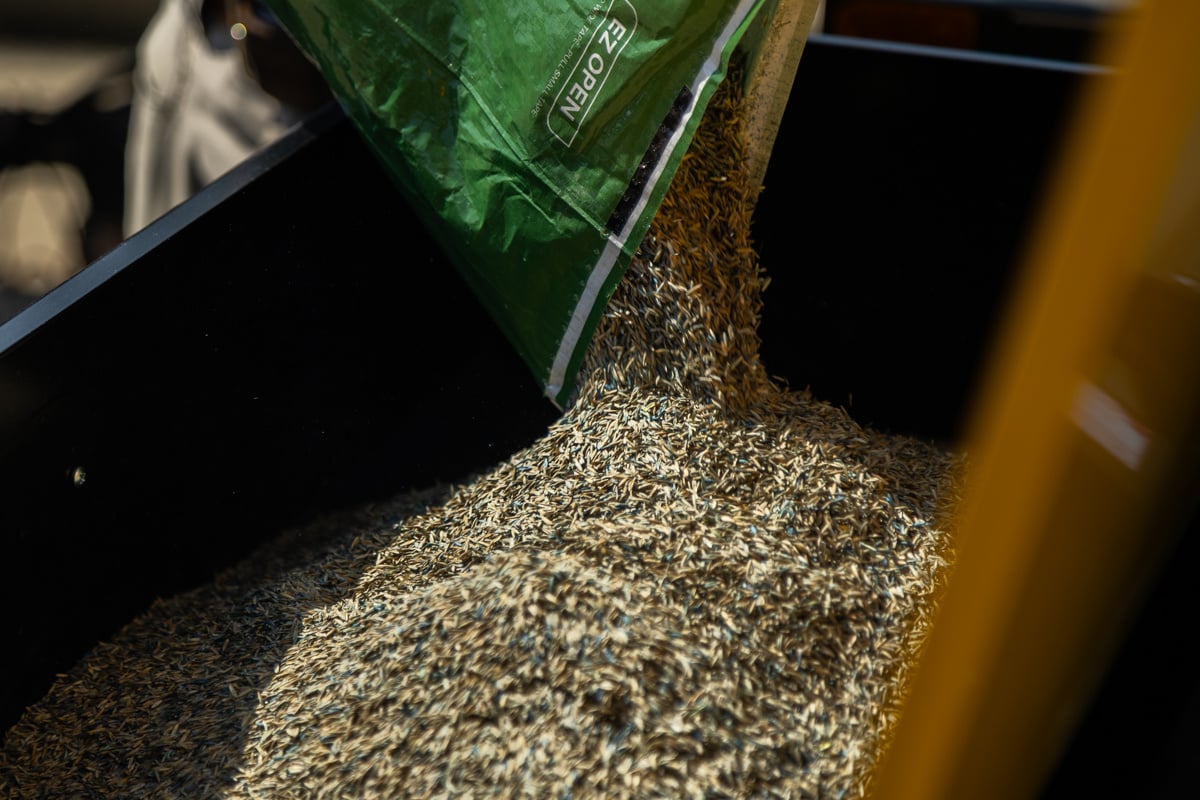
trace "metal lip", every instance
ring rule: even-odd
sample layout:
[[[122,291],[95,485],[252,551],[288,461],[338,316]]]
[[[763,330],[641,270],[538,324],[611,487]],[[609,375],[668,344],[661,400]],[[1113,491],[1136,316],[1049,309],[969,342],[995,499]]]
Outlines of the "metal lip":
[[[809,44],[877,51],[924,58],[943,59],[1028,69],[1034,69],[1085,75],[1106,75],[1116,72],[1113,68],[1095,64],[965,49],[916,44],[879,39],[873,39],[835,34],[814,33],[807,38]]]
[[[36,333],[56,318],[69,311],[96,290],[126,270],[135,266],[149,253],[219,206],[225,201],[254,183],[272,169],[311,145],[323,134],[345,119],[344,111],[335,100],[297,123],[280,138],[220,177],[125,240],[7,320],[0,322],[0,358]]]

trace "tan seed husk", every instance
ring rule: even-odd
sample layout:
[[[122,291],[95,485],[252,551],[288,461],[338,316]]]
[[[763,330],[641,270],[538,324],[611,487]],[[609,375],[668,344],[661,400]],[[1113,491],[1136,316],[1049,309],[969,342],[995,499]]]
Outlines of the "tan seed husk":
[[[209,585],[159,603],[89,654],[8,732],[0,759],[0,786],[14,796],[296,798],[413,796],[606,797],[863,797],[951,562],[945,510],[958,484],[961,460],[933,444],[865,429],[843,411],[769,379],[759,359],[757,325],[765,279],[748,233],[757,189],[745,180],[740,138],[741,102],[736,71],[718,92],[635,261],[612,299],[586,359],[576,397],[546,435],[481,476],[350,511],[289,532]]]

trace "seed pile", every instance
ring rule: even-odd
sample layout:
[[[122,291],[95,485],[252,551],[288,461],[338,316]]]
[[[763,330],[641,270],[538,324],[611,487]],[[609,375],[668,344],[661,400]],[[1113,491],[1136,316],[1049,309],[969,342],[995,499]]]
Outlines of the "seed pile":
[[[958,457],[928,443],[864,429],[843,411],[770,380],[758,358],[757,322],[765,280],[749,238],[755,192],[740,173],[740,81],[734,73],[716,95],[647,239],[609,304],[586,360],[577,396],[545,437],[469,481],[334,515],[283,536],[206,587],[161,601],[82,661],[9,731],[0,759],[0,786],[18,796],[288,798],[411,796],[612,797],[862,797],[904,688],[906,671],[925,634],[951,559],[944,514],[961,472]]]

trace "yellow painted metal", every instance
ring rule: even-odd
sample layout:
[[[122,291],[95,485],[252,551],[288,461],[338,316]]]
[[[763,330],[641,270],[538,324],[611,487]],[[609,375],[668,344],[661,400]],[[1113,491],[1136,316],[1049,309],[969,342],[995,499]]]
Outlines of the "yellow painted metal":
[[[970,459],[969,480],[956,523],[956,564],[897,726],[871,786],[874,800],[1014,800],[1036,796],[1059,758],[1193,500],[1200,447],[1200,46],[1200,4],[1192,0],[1143,0],[1115,33],[1104,62],[1117,65],[1117,75],[1096,80],[1069,131],[1008,314],[998,334],[964,447]]]

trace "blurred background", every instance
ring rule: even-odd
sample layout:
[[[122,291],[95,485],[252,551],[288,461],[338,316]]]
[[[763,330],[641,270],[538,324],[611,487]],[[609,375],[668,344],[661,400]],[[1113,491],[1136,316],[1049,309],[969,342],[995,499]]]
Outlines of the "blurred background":
[[[124,148],[131,91],[130,78],[137,41],[156,8],[158,0],[113,0],[102,4],[78,0],[6,0],[0,7],[0,321],[10,316],[121,241]]]

